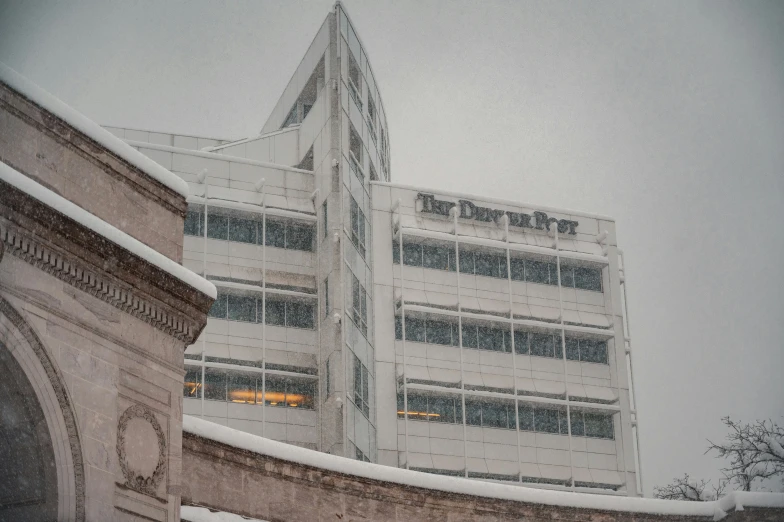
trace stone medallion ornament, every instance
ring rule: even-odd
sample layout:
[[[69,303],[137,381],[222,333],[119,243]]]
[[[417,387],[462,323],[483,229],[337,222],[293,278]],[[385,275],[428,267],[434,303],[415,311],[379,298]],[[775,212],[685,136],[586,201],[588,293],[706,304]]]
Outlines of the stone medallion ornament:
[[[144,405],[136,404],[126,409],[121,416],[118,424],[117,451],[120,465],[128,487],[144,494],[154,496],[164,474],[166,462],[166,439],[162,429],[153,412]]]

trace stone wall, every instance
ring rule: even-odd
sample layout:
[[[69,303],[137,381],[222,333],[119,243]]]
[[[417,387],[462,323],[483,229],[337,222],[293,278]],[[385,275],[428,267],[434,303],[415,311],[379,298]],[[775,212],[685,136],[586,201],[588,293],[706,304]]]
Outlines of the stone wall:
[[[644,522],[682,520],[712,520],[712,517],[666,516],[541,505],[482,497],[449,493],[348,475],[295,463],[240,449],[184,432],[183,437],[183,505],[197,505],[220,511],[226,511],[273,522],[314,521],[437,522],[477,521],[487,522],[559,520],[579,522]],[[746,507],[744,511],[732,511],[724,520],[728,522],[784,520],[784,509],[759,509]]]

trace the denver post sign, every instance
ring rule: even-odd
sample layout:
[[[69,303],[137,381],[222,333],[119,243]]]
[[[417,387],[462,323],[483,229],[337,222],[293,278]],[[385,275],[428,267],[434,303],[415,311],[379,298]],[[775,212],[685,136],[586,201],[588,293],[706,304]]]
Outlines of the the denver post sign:
[[[531,214],[512,212],[478,206],[467,200],[460,200],[456,202],[437,200],[433,194],[418,193],[417,200],[421,201],[421,212],[448,216],[452,207],[459,206],[459,218],[487,222],[496,222],[504,215],[508,215],[510,226],[550,231],[550,225],[556,222],[558,232],[576,235],[577,221],[549,217],[546,213],[537,210]]]

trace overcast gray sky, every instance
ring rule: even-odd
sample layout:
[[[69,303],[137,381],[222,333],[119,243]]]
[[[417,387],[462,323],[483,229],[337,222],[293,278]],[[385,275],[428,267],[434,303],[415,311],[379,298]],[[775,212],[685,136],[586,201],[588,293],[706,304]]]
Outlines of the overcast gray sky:
[[[704,454],[707,438],[721,439],[725,432],[719,418],[729,415],[746,420],[784,416],[784,230],[784,4],[779,2],[418,2],[345,2],[372,62],[389,122],[393,181],[613,215],[617,220],[619,243],[627,255],[629,297],[646,493],[682,472],[714,479],[722,462]],[[331,1],[287,2],[48,2],[1,0],[0,5],[0,59],[101,124],[232,138],[258,133],[331,6]]]

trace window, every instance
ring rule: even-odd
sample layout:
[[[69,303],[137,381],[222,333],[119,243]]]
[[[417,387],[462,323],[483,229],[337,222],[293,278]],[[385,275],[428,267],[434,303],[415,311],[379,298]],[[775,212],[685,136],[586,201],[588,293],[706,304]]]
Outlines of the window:
[[[450,246],[432,245],[423,245],[412,243],[404,243],[403,247],[404,253],[404,263],[408,266],[420,266],[427,268],[450,271],[456,271],[456,264],[454,248]],[[393,254],[393,262],[399,264],[400,260],[399,252],[400,248],[398,242],[393,242],[392,246]]]
[[[190,367],[186,366],[186,373],[184,379],[184,383],[183,396],[186,398],[201,398],[202,373],[201,369],[193,369]]]
[[[406,340],[417,342],[446,345],[458,346],[459,342],[457,324],[444,321],[435,321],[410,318],[406,318]],[[398,315],[395,319],[396,323],[395,333],[398,340],[402,340],[402,319]]]
[[[315,382],[267,374],[264,386],[265,392],[263,401],[265,405],[275,407],[299,408],[304,409],[314,409],[315,389]],[[262,388],[262,376],[257,376],[257,403],[261,404]]]
[[[525,281],[544,284],[550,284],[549,268],[549,264],[544,262],[539,261],[527,260],[525,263]]]
[[[606,341],[602,341],[587,339],[580,339],[579,341],[580,361],[597,363],[608,364],[608,354]]]
[[[529,353],[529,348],[528,344],[529,336],[528,332],[514,330],[514,335],[515,353],[524,355]]]
[[[371,462],[369,458],[358,448],[352,444],[353,448],[354,446],[355,458],[356,460],[366,462]]]
[[[376,118],[376,109],[374,101],[372,97],[369,92],[368,97],[368,108],[367,121],[368,125],[369,133],[375,143],[377,139],[376,134],[376,128],[375,124]]]
[[[228,319],[233,321],[256,322],[256,303],[257,299],[255,297],[247,296],[228,295]]]
[[[574,278],[575,288],[586,290],[602,292],[602,270],[597,268],[576,267],[574,270]]]
[[[234,371],[230,371],[227,376],[228,390],[228,401],[233,403],[256,404],[256,375],[243,373]]]
[[[285,310],[285,302],[281,301],[266,299],[265,308],[265,319],[267,325],[280,326],[285,326],[286,323],[285,318],[286,317]],[[260,317],[258,321],[262,321]]]
[[[365,216],[354,198],[351,197],[350,209],[351,231],[351,240],[363,258],[365,257],[366,252],[365,239],[366,223]]]
[[[348,69],[349,75],[349,93],[360,111],[362,113],[363,105],[361,96],[362,82],[362,76],[360,68],[351,52],[349,52],[349,65]]]
[[[324,295],[324,315],[326,318],[329,314],[330,308],[329,284],[329,280],[330,279],[326,278],[323,283],[324,291],[323,289]]]
[[[328,202],[326,199],[322,204],[322,212],[323,234],[323,238],[326,238],[328,233]]]
[[[289,249],[305,251],[313,251],[313,226],[294,225],[292,224],[286,226],[286,243],[285,248]]]
[[[417,420],[447,423],[462,423],[462,412],[461,399],[456,397],[434,396],[427,396],[409,393],[408,396],[408,415],[410,420]],[[404,397],[402,391],[397,394],[397,408],[398,418],[405,418]]]
[[[355,355],[354,358],[354,401],[357,407],[363,412],[366,417],[369,417],[369,374],[367,369]]]
[[[196,211],[191,211],[189,210],[186,215],[184,226],[184,234],[194,236],[201,236],[202,232],[201,228],[203,223],[203,213]]]
[[[204,399],[209,400],[226,401],[226,371],[224,370],[212,368],[204,368]]]
[[[354,129],[352,125],[349,130],[349,153],[350,167],[359,180],[364,184],[364,174],[362,166],[363,158],[363,143],[358,133]]]
[[[369,162],[369,166],[370,180],[372,181],[376,181],[379,179],[376,171],[372,162]]]
[[[403,244],[403,260],[405,265],[412,266],[422,266],[422,246],[418,244]]]
[[[424,245],[423,248],[423,258],[422,266],[425,268],[429,268],[443,270],[454,270],[454,265],[450,265],[450,250],[448,247]],[[454,263],[454,256],[452,256],[451,262]]]
[[[228,240],[233,241],[254,244],[257,242],[256,236],[257,226],[257,221],[231,217],[229,220],[229,227]]]
[[[280,248],[285,248],[286,242],[285,224],[277,221],[267,220],[265,225],[266,231],[265,229],[266,234],[265,241],[266,246],[270,246]]]
[[[469,425],[490,427],[508,429],[515,429],[515,420],[514,405],[492,401],[483,401],[472,398],[470,400],[466,398],[466,423]]]
[[[207,238],[227,240],[228,236],[228,223],[229,219],[228,217],[210,212],[208,212],[207,225]]]
[[[268,296],[266,300],[266,308],[265,312],[266,322],[269,325],[293,327],[310,329],[314,329],[314,307],[310,304],[275,299]],[[209,313],[209,317],[232,320],[233,321],[262,322],[262,298],[253,296],[243,296],[227,294],[219,294]]]
[[[314,329],[314,319],[313,306],[308,304],[296,302],[285,302],[286,314],[286,326],[291,327],[307,329]]]
[[[602,415],[585,413],[583,416],[584,418],[584,428],[586,437],[614,439],[614,431],[613,418],[608,415]]]
[[[222,319],[227,319],[227,295],[219,293],[210,310],[207,316]]]
[[[554,339],[552,334],[530,334],[530,351],[531,355],[545,357],[554,357]]]
[[[353,316],[354,321],[357,327],[362,331],[363,335],[367,336],[367,295],[365,290],[356,277],[352,275],[352,294]]]

